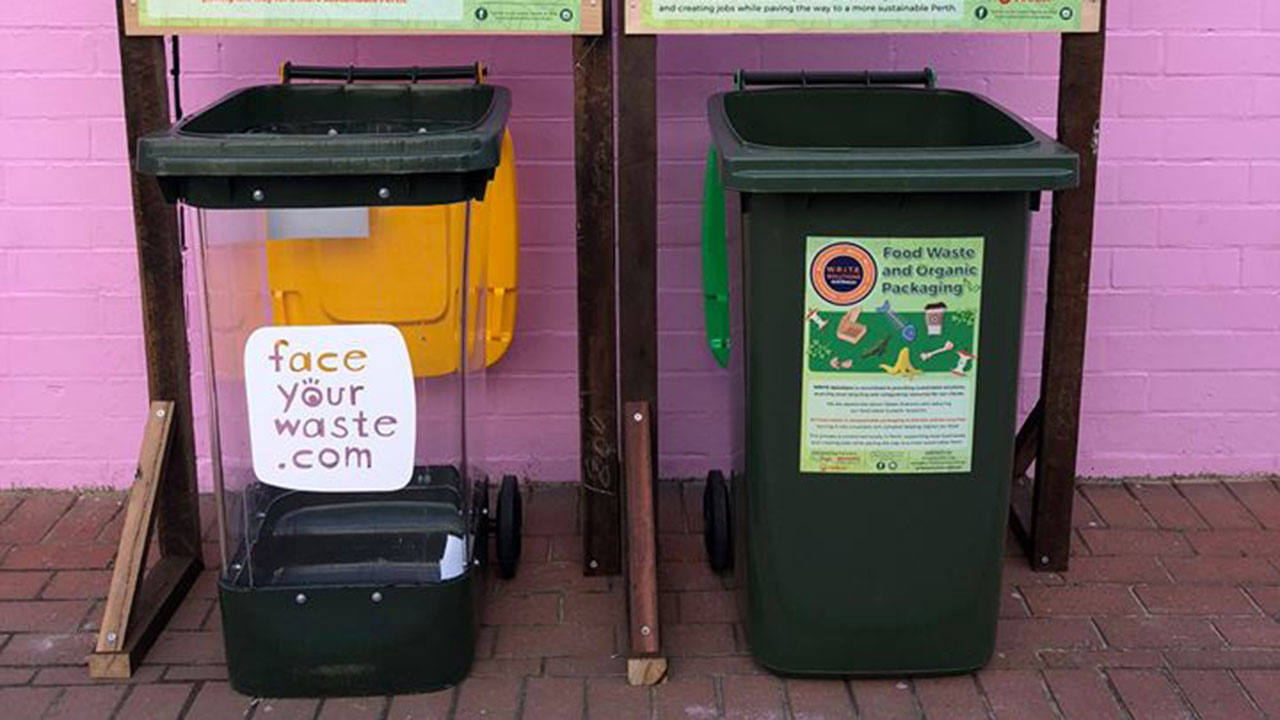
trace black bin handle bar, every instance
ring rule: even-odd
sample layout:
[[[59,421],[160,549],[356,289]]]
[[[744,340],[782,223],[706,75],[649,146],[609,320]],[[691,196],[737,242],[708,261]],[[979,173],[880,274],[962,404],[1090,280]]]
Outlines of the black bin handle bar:
[[[282,67],[281,74],[282,82],[287,83],[297,79],[322,80],[332,80],[350,83],[362,81],[403,82],[416,83],[420,81],[459,80],[469,79],[480,83],[485,73],[485,68],[478,62],[469,65],[389,67],[325,66],[298,65],[287,61]]]
[[[932,68],[927,67],[920,71],[769,71],[739,70],[734,76],[739,89],[753,85],[769,85],[780,86],[795,85],[804,86],[827,85],[848,85],[861,86],[884,85],[923,85],[930,90],[936,86],[936,74]]]

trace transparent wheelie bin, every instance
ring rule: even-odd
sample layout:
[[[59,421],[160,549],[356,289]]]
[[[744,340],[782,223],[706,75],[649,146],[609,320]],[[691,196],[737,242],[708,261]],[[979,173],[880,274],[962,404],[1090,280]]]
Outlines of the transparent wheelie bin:
[[[514,478],[503,478],[495,511],[490,514],[483,437],[485,369],[509,341],[490,332],[494,316],[489,237],[473,232],[477,212],[500,165],[510,98],[506,88],[481,83],[477,65],[443,68],[364,69],[292,68],[292,82],[244,88],[163,132],[143,137],[138,148],[138,169],[157,177],[168,200],[181,203],[198,230],[189,247],[197,272],[214,476],[223,561],[219,589],[229,675],[236,690],[259,697],[342,695],[422,691],[454,684],[466,676],[474,656],[490,528],[496,528],[501,571],[513,574],[519,551],[520,501]]]

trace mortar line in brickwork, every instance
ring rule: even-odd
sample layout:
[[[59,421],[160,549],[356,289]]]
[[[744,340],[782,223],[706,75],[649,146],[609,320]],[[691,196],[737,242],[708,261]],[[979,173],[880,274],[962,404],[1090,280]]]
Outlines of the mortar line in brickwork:
[[[1226,482],[1220,483],[1228,494],[1240,504],[1248,515],[1257,525],[1259,529],[1266,530],[1270,529],[1267,524],[1253,509],[1233,488],[1236,483]]]
[[[1121,483],[1120,486],[1125,494],[1134,502],[1141,512],[1143,516],[1150,522],[1152,528],[1159,529],[1160,525],[1156,519],[1149,511],[1135,492],[1131,484],[1127,483]]]
[[[1103,683],[1116,707],[1122,712],[1127,720],[1134,720],[1133,713],[1129,710],[1113,680],[1110,675],[1109,668],[1096,667],[1092,669],[1101,676]]]
[[[1217,529],[1209,519],[1183,490],[1180,483],[1175,482],[1171,484],[1175,493],[1185,501],[1192,511],[1204,524],[1207,529],[1212,530]]]
[[[1238,675],[1238,670],[1235,668],[1225,668],[1228,676],[1245,698],[1253,709],[1258,713],[1258,717],[1265,717],[1268,715],[1261,705]]]

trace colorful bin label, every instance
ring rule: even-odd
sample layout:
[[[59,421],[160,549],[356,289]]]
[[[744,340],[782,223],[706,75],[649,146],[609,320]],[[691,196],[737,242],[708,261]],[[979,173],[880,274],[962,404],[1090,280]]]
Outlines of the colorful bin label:
[[[803,353],[800,470],[809,473],[872,474],[964,473],[970,471],[978,367],[979,327],[984,241],[981,237],[919,238],[872,238],[808,237],[805,258],[805,301]]]
[[[401,332],[388,323],[321,326],[271,326],[255,329],[246,343],[244,353],[245,383],[254,474],[261,482],[286,489],[322,492],[395,491],[405,487],[412,478],[416,429],[416,403],[409,354]]]

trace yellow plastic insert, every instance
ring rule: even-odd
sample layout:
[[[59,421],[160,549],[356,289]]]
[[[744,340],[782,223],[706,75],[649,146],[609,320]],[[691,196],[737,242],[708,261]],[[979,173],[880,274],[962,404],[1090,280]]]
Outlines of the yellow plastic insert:
[[[462,273],[466,216],[465,204],[368,209],[368,235],[344,237],[270,237],[267,246],[267,273],[276,324],[305,325],[384,322],[396,325],[404,335],[416,377],[432,377],[452,373],[458,368]],[[491,365],[504,355],[512,342],[515,319],[518,241],[517,201],[514,146],[509,130],[503,137],[500,162],[482,200],[471,205],[471,260],[467,288],[473,313],[478,306],[477,289],[485,288],[485,362]],[[474,331],[476,317],[468,317],[468,331]]]

